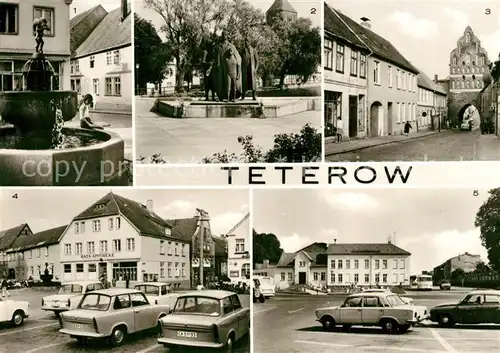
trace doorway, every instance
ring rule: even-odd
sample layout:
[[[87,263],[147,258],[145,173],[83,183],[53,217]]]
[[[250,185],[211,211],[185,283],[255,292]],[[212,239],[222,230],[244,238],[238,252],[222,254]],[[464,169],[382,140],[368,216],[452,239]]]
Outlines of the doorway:
[[[299,284],[306,284],[306,273],[304,272],[299,272]]]
[[[99,274],[98,280],[101,280],[103,278],[107,280],[107,264],[104,262],[100,262],[99,265],[98,276]]]
[[[370,110],[370,137],[376,137],[381,135],[379,130],[381,126],[380,121],[380,117],[382,114],[382,104],[379,102],[375,102],[371,105]]]
[[[358,116],[357,117],[358,109],[358,97],[356,96],[349,96],[349,137],[352,138],[356,137],[358,132],[357,126]]]
[[[393,133],[393,104],[392,102],[388,102],[388,132],[387,130],[388,135],[392,135]]]

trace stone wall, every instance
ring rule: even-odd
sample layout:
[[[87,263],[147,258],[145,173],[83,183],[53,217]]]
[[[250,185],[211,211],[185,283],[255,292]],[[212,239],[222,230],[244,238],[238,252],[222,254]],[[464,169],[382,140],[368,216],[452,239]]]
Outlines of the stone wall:
[[[458,117],[459,112],[465,105],[469,103],[473,105],[478,109],[480,108],[480,92],[478,91],[476,92],[461,92],[457,93],[453,92],[449,92],[448,99],[448,117],[451,121],[455,121]]]

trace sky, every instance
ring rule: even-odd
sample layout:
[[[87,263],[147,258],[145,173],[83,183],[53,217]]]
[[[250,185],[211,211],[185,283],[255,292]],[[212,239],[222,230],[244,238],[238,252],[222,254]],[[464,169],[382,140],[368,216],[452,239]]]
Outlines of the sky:
[[[450,53],[456,46],[457,41],[464,33],[466,26],[470,25],[476,35],[481,41],[481,45],[486,49],[491,61],[496,60],[500,51],[500,2],[495,0],[390,0],[381,2],[380,0],[354,0],[344,1],[328,0],[328,4],[357,21],[362,17],[368,17],[371,21],[371,27],[373,31],[390,41],[412,64],[432,78],[437,74],[442,79],[449,75],[449,59]],[[485,14],[487,8],[491,10],[490,16]]]
[[[89,9],[93,7],[98,5],[102,5],[105,10],[109,12],[121,6],[121,0],[73,0],[73,2],[70,6],[70,18]]]
[[[209,213],[212,232],[215,235],[225,234],[249,212],[249,194],[247,190],[143,190],[91,188],[84,189],[20,189],[0,190],[0,229],[7,229],[23,223],[28,223],[33,232],[36,232],[68,224],[77,215],[112,190],[115,194],[146,204],[147,200],[153,200],[155,214],[167,219],[192,217],[198,207],[204,209]]]
[[[318,189],[256,190],[253,199],[253,209],[254,229],[259,233],[272,233],[277,236],[285,252],[294,252],[314,242],[333,243],[336,238],[338,243],[386,243],[391,236],[393,243],[411,253],[410,269],[413,274],[431,270],[450,258],[466,252],[480,255],[483,261],[487,262],[486,249],[481,246],[479,230],[474,227],[475,216],[480,206],[488,199],[488,190],[478,189],[478,196],[474,196],[474,189],[374,189],[363,191],[356,189],[339,190],[331,189]]]
[[[321,26],[321,3],[316,0],[287,0],[297,12],[299,17],[310,18],[314,26]],[[154,11],[146,7],[142,0],[135,0],[135,6],[134,10],[138,15],[147,20],[151,21],[158,30],[164,23],[163,19]],[[257,8],[265,12],[270,8],[274,1],[275,0],[250,0],[249,2],[253,4]],[[158,33],[163,40],[165,35]],[[312,7],[317,11],[311,11]],[[310,12],[316,12],[313,14]]]

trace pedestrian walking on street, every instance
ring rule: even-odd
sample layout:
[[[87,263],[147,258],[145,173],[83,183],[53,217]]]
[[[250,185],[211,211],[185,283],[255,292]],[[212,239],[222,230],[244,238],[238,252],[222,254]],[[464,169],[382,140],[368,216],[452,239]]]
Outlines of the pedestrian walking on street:
[[[2,281],[1,284],[2,293],[2,297],[10,297],[10,294],[7,289],[7,278],[8,277],[4,276]]]
[[[412,128],[411,122],[407,121],[404,126],[404,135],[409,136],[410,131]]]
[[[341,117],[339,116],[337,119],[337,127],[336,125],[337,130],[336,131],[337,143],[341,143],[342,142],[343,134],[343,122]]]
[[[128,274],[125,275],[126,288],[129,288],[130,280],[130,278]]]

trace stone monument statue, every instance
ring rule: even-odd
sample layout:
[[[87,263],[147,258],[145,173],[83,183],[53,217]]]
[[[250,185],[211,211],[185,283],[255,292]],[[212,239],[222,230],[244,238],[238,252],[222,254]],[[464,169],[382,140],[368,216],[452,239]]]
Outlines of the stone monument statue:
[[[244,54],[242,59],[243,87],[241,98],[243,100],[247,91],[251,89],[253,100],[256,100],[257,80],[257,73],[259,62],[258,54],[256,50],[249,43],[247,38],[245,38],[245,45]]]
[[[209,40],[205,40],[204,47],[203,65],[204,75],[204,80],[205,100],[208,101],[210,93],[211,93],[212,102],[213,101],[219,100],[219,96],[216,97],[217,93],[219,93],[216,80],[218,71],[217,62],[217,39],[215,34],[213,34]]]
[[[38,18],[40,19],[35,19],[33,22],[33,30],[36,41],[36,52],[42,54],[43,54],[43,49],[44,43],[43,38],[45,30],[50,30],[50,29],[47,24],[47,20],[44,18]]]
[[[223,32],[221,39],[221,44],[219,52],[219,55],[221,59],[222,67],[222,87],[225,89],[221,92],[223,95],[223,99],[229,102],[233,102],[241,95],[242,89],[242,59],[235,46],[228,41],[227,35]]]

